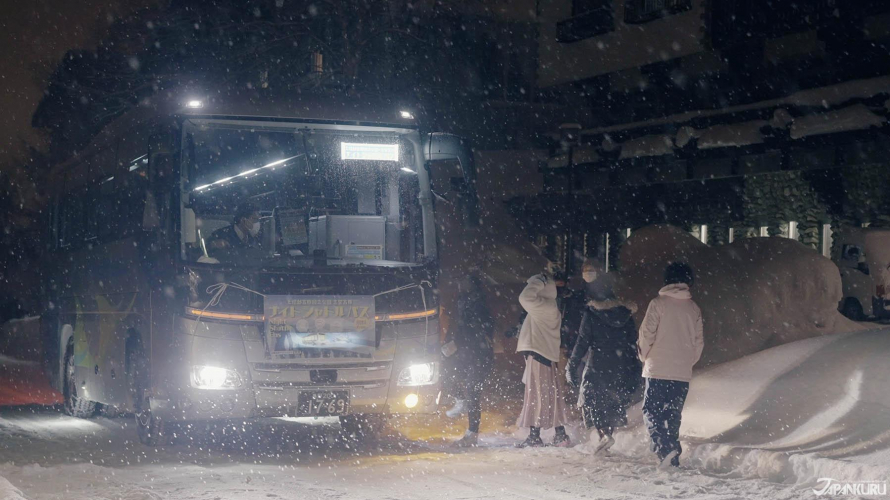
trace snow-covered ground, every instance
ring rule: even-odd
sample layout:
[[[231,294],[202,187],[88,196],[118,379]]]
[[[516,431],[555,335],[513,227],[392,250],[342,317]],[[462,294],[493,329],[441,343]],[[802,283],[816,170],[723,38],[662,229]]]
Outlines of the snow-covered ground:
[[[462,452],[453,451],[437,438],[419,440],[416,435],[441,436],[435,420],[431,428],[407,429],[405,436],[391,435],[377,443],[354,447],[336,438],[334,429],[314,429],[288,422],[272,421],[252,425],[237,439],[219,435],[154,450],[133,442],[136,434],[129,419],[72,420],[45,406],[0,409],[0,499],[151,499],[390,498],[447,499],[458,498],[583,498],[626,499],[649,498],[758,499],[815,498],[824,478],[843,481],[890,481],[890,328],[803,340],[712,367],[695,375],[684,417],[684,457],[681,471],[658,471],[648,450],[638,408],[633,409],[631,426],[621,432],[610,456],[594,457],[577,428],[571,431],[579,445],[569,449],[518,450],[511,446],[523,432],[498,425],[511,416],[486,413],[481,448]]]

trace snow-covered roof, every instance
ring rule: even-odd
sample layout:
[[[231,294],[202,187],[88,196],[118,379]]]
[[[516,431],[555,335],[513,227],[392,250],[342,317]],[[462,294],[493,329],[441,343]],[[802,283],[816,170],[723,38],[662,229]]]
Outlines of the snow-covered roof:
[[[872,98],[884,94],[890,94],[890,76],[852,81],[825,87],[800,91],[783,98],[719,109],[690,111],[652,120],[582,130],[580,135],[590,137],[603,136],[605,141],[613,141],[617,133],[669,125],[676,125],[677,131],[672,134],[652,134],[639,136],[620,143],[610,143],[611,149],[620,148],[619,159],[667,155],[695,140],[697,148],[702,150],[726,147],[737,147],[764,143],[764,132],[770,128],[787,131],[792,139],[799,139],[811,136],[884,126],[887,122],[888,105],[876,112],[860,102],[844,107],[838,107],[852,101]],[[697,130],[691,123],[694,119],[727,116],[743,112],[774,109],[771,118],[719,124]],[[822,108],[826,110],[795,116],[788,110],[801,107]],[[555,157],[551,167],[563,165],[567,159]],[[579,158],[575,158],[575,163],[584,163]],[[603,149],[609,149],[604,141]]]

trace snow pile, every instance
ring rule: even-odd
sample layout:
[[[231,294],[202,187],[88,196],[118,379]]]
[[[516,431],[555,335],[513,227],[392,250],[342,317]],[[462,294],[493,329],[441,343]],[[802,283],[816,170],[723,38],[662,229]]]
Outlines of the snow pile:
[[[721,476],[764,479],[771,482],[793,485],[808,492],[822,487],[824,478],[843,483],[886,481],[890,476],[890,386],[886,382],[890,377],[890,330],[886,328],[808,339],[773,348],[733,361],[698,371],[693,378],[683,416],[681,434],[684,450],[682,466]],[[614,455],[641,461],[654,461],[648,447],[648,435],[642,423],[641,407],[637,405],[629,411],[629,426],[616,432],[616,443],[612,450]],[[585,454],[592,454],[594,442],[578,445],[575,450]]]
[[[764,120],[755,120],[740,123],[717,125],[698,131],[698,147],[701,149],[709,149],[722,147],[741,146],[763,143],[763,134],[760,130],[769,124]]]
[[[866,129],[873,127],[880,127],[886,122],[885,118],[872,112],[869,108],[862,104],[857,104],[848,107],[819,114],[808,115],[794,119],[790,129],[790,134],[793,139],[798,139],[814,135],[834,133],[844,131]]]
[[[678,227],[657,225],[641,229],[633,233],[621,249],[621,279],[616,291],[619,295],[640,305],[636,319],[639,324],[649,302],[663,285],[663,270],[672,261],[688,262],[693,268],[697,279],[692,294],[703,312],[705,345],[701,366],[732,360],[775,346],[811,337],[858,330],[864,327],[843,317],[836,309],[842,293],[839,271],[833,262],[796,241],[785,238],[758,238],[740,239],[728,245],[709,247]]]
[[[620,159],[632,158],[650,156],[659,156],[673,153],[674,144],[672,135],[648,135],[633,139],[621,143]]]
[[[845,482],[885,480],[890,476],[890,367],[886,361],[890,355],[890,328],[810,339],[778,347],[701,371],[692,381],[681,433],[691,444],[691,465],[715,472],[734,472],[775,481],[811,485],[826,477]]]
[[[0,477],[0,500],[24,500],[25,497],[20,490],[12,485],[11,483],[1,476]]]

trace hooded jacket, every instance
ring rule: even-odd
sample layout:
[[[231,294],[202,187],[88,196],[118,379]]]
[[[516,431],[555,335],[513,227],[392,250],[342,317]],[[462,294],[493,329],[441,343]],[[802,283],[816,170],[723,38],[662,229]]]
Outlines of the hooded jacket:
[[[614,402],[615,418],[623,418],[627,407],[638,388],[642,385],[641,372],[641,364],[636,355],[637,332],[632,316],[637,310],[637,306],[632,303],[615,300],[590,300],[584,313],[578,338],[569,361],[568,372],[575,377],[585,356],[590,353],[583,379],[581,394],[585,404],[593,405],[607,401]]]
[[[536,275],[528,279],[527,285],[519,297],[519,301],[524,310],[528,313],[521,327],[517,347],[517,352],[534,352],[555,363],[560,360],[560,332],[562,317],[557,304],[557,289],[553,280],[543,275]]]
[[[659,292],[659,296],[651,301],[639,330],[638,347],[639,358],[644,364],[642,377],[687,382],[691,380],[693,367],[700,359],[704,345],[702,317],[700,309],[692,299],[688,284],[673,284],[663,287]]]

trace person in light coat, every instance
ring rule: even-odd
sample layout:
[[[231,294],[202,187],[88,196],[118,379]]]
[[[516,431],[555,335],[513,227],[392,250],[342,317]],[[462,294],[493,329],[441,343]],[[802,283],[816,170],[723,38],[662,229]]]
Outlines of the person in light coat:
[[[679,466],[679,457],[682,450],[679,440],[679,432],[682,411],[689,388],[693,366],[699,361],[704,346],[702,316],[700,309],[692,299],[690,288],[694,282],[693,270],[684,263],[674,262],[666,268],[664,286],[659,292],[659,296],[651,301],[639,330],[638,343],[638,355],[644,365],[642,374],[646,381],[643,411],[646,423],[651,439],[651,448],[657,455],[662,466]]]
[[[567,420],[561,377],[557,366],[560,359],[560,333],[562,318],[557,302],[557,281],[549,272],[530,277],[519,298],[520,305],[527,313],[519,334],[517,352],[525,356],[525,369],[522,380],[525,385],[524,403],[516,425],[530,428],[529,437],[518,447],[535,447],[544,445],[540,435],[541,428],[555,428],[556,434],[552,445],[565,447],[570,445],[570,440],[565,430]]]

